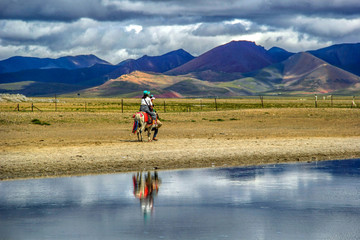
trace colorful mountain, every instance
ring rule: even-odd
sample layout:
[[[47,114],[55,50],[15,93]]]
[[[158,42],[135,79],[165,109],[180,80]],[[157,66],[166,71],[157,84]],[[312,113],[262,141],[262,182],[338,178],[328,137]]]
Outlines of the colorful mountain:
[[[289,94],[312,94],[316,93],[347,94],[360,94],[360,77],[345,70],[356,72],[359,68],[358,51],[360,44],[341,44],[314,51],[320,58],[308,52],[294,54],[277,47],[266,50],[252,42],[244,41],[233,41],[227,44],[217,47],[195,58],[182,49],[159,56],[144,56],[136,60],[130,59],[115,65],[98,63],[95,56],[82,58],[80,56],[59,58],[56,66],[49,63],[48,59],[27,61],[32,59],[14,57],[0,62],[3,73],[0,72],[0,93],[20,93],[30,96],[47,96],[55,94],[65,94],[73,96],[79,92],[84,96],[120,97],[130,97],[139,96],[144,89],[150,90],[158,96],[169,97],[229,97],[245,95],[270,94],[284,93]],[[81,66],[91,66],[79,68]]]
[[[333,65],[343,69],[359,76],[360,76],[360,42],[355,44],[339,44],[324,48],[312,51],[308,51],[315,56]]]
[[[264,48],[255,44],[254,42],[244,41],[233,41],[231,42],[217,47],[184,64],[165,73],[171,75],[182,75],[190,73],[195,73],[207,71],[231,73],[240,73],[249,72],[271,65],[274,61]],[[204,80],[215,81],[222,81],[218,79],[208,78],[203,78]]]
[[[136,60],[132,59],[126,60],[118,64],[118,68],[108,75],[112,78],[116,78],[124,74],[130,73],[134,71],[146,71],[150,72],[161,73],[165,72],[182,65],[195,58],[190,54],[182,49],[178,49],[180,50],[173,51],[160,56],[148,56],[146,55]]]
[[[202,96],[206,97],[223,96],[234,96],[238,95],[225,87],[218,86],[214,83],[201,80],[185,76],[171,76],[162,74],[139,72],[141,71],[136,71],[129,74],[124,75],[116,79],[112,79],[99,86],[80,91],[80,95],[88,97],[112,97],[116,96],[120,97],[140,97],[144,90],[149,90],[158,97],[191,97]]]
[[[172,85],[190,78],[179,76],[169,76],[161,74],[155,73],[150,73],[135,71],[134,72],[127,74],[121,76],[115,79],[111,79],[101,85],[80,91],[82,96],[103,97],[116,96],[124,96],[129,97],[140,96],[144,90],[151,90],[153,93],[172,96],[173,97],[181,97],[182,95],[175,92],[171,90],[166,91],[162,90]]]
[[[276,91],[304,93],[335,93],[341,90],[349,93],[360,90],[360,77],[330,64],[316,57],[309,53],[303,52],[302,53],[298,53],[290,57],[286,60],[280,63],[275,64],[255,72],[246,74],[247,76],[257,80],[270,83]]]

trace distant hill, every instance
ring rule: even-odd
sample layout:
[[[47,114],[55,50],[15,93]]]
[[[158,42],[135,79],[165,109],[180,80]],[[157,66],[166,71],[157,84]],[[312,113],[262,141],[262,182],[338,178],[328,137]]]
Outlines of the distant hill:
[[[271,56],[274,61],[275,62],[279,62],[283,61],[287,59],[291,56],[295,54],[290,52],[289,52],[281,48],[277,47],[273,47],[266,52]]]
[[[138,70],[156,72],[166,71],[172,68],[180,65],[194,58],[194,57],[185,51],[181,49],[179,50],[170,52],[161,56],[153,57],[145,56],[137,60],[127,60],[117,65],[103,64],[95,64],[90,67],[71,69],[64,68],[70,66],[69,61],[75,62],[75,59],[82,60],[78,57],[73,57],[60,58],[63,68],[30,69],[14,72],[8,72],[0,74],[0,92],[5,93],[22,93],[31,96],[40,96],[65,93],[100,85],[110,79],[115,79],[125,74]],[[18,82],[26,82],[30,84],[21,84],[22,88],[14,90],[8,83],[16,83]],[[36,59],[37,62],[46,61],[43,59]],[[60,66],[60,61],[57,65]]]
[[[18,56],[12,57],[5,60],[0,61],[0,73],[4,73],[17,72],[25,70],[40,69],[49,69],[60,68],[67,69],[72,70],[70,69],[86,68],[90,67],[96,64],[104,64],[108,65],[111,64],[93,55],[80,55],[78,56],[71,56],[56,58],[58,59],[44,58],[24,57]]]
[[[88,68],[74,69],[72,70],[60,68],[44,69],[39,69],[25,70],[17,72],[13,72],[0,74],[0,83],[6,83],[26,81],[56,83],[77,84],[85,86],[89,86],[95,84],[99,84],[104,82],[108,79],[104,76],[108,73],[114,70],[117,67],[110,65],[100,65],[98,64]],[[98,81],[93,79],[102,79]]]
[[[152,72],[162,73],[168,71],[181,65],[195,58],[195,57],[190,54],[182,49],[178,49],[180,50],[173,51],[160,56],[148,56],[146,55],[136,60],[127,60],[118,64],[118,66],[128,66],[132,65],[135,69],[133,70],[138,70]]]
[[[79,92],[84,96],[120,97],[131,97],[140,96],[143,89],[149,89],[158,96],[167,97],[227,97],[247,95],[270,94],[305,94],[324,93],[353,95],[360,94],[360,76],[354,74],[345,70],[346,69],[355,73],[359,71],[359,44],[341,44],[313,51],[319,58],[309,52],[291,53],[283,49],[276,47],[266,50],[252,42],[244,41],[233,41],[227,44],[219,46],[195,58],[190,54],[181,49],[159,56],[144,56],[138,59],[129,59],[116,65],[109,64],[92,55],[58,58],[56,64],[47,59],[14,57],[0,62],[0,66],[4,72],[0,73],[0,93],[20,93],[29,96],[49,96],[55,93],[73,96]]]
[[[332,65],[308,53],[298,53],[283,62],[283,80],[282,82],[287,90],[312,92],[323,93],[332,93],[338,90],[351,88],[360,83],[360,77]]]
[[[0,74],[0,93],[20,93],[29,96],[43,96],[52,95],[55,93],[59,94],[69,92],[71,92],[101,84],[108,80],[107,74],[115,69],[117,67],[110,65],[105,65],[97,64],[89,68],[84,68],[71,70],[59,68],[49,69],[40,69],[26,70],[18,72],[6,73]],[[13,86],[20,82],[26,82],[30,84],[21,85],[24,87],[13,89]]]
[[[129,97],[140,97],[143,90],[148,89],[158,97],[192,97],[201,96],[205,97],[224,96],[233,96],[237,95],[225,87],[220,87],[213,83],[185,76],[172,76],[160,74],[136,71],[129,74],[124,75],[116,79],[112,79],[99,86],[80,91],[82,96],[91,97],[112,97],[116,96]]]
[[[339,44],[324,48],[308,52],[319,58],[333,65],[360,76],[360,42],[355,44]]]
[[[178,49],[180,50],[173,51],[160,56],[148,56],[146,55],[136,60],[132,59],[126,60],[118,64],[117,63],[118,68],[109,74],[111,78],[116,78],[121,75],[130,73],[134,71],[145,71],[149,72],[162,73],[182,65],[195,58],[190,54],[182,49]]]
[[[262,94],[276,94],[280,93],[287,94],[328,94],[333,93],[350,94],[360,92],[360,77],[333,66],[314,56],[308,53],[299,53],[280,63],[275,64],[257,71],[247,74],[247,76],[232,81],[224,82],[213,82],[205,81],[186,75],[171,76],[158,73],[148,73],[137,71],[122,76],[116,79],[112,79],[99,86],[86,89],[80,91],[81,95],[87,97],[140,97],[143,90],[149,90],[158,97],[227,97]]]
[[[257,45],[253,42],[245,41],[233,41],[231,42],[217,47],[184,64],[181,66],[166,72],[166,74],[175,75],[181,75],[196,72],[209,71],[231,73],[241,73],[253,71],[267,66],[275,62],[263,47]],[[207,80],[211,80],[216,81],[213,79],[204,79]]]
[[[166,95],[172,97],[181,97],[182,95],[171,90],[166,91],[165,88],[189,78],[181,76],[169,76],[161,74],[153,73],[147,73],[138,71],[134,71],[134,72],[127,74],[121,76],[115,79],[110,80],[101,85],[94,87],[86,89],[80,92],[82,96],[93,97],[106,97],[123,96],[128,97],[141,96],[144,90],[151,90],[152,94],[162,95]]]
[[[246,74],[247,77],[250,77],[259,81],[266,82],[274,87],[274,90],[279,91],[303,93],[335,93],[340,90],[351,93],[351,92],[360,90],[360,77],[344,70],[336,67],[316,57],[309,53],[301,52],[290,57],[286,60],[280,63],[275,64],[255,72]]]

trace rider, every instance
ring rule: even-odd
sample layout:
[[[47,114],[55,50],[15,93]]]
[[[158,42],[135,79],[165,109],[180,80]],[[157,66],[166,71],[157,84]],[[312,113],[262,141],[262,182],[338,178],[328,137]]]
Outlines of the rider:
[[[158,129],[162,126],[162,124],[159,119],[157,119],[157,127],[153,129],[154,131],[153,139],[154,141],[158,141],[158,139],[156,137],[158,133]],[[152,102],[156,99],[155,98],[152,94],[150,97],[153,107],[154,106],[155,106],[154,102]],[[156,114],[157,118],[158,118],[158,114],[156,112],[154,108],[153,110]]]
[[[140,111],[146,112],[146,113],[150,114],[152,118],[155,122],[155,128],[157,125],[157,119],[156,114],[157,113],[153,112],[153,105],[151,100],[149,96],[150,96],[150,91],[146,91],[146,89],[143,93],[143,96],[141,100],[141,104]]]

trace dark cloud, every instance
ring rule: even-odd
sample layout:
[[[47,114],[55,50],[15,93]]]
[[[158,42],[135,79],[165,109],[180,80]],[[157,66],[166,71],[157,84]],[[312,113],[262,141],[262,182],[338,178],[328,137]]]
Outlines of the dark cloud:
[[[278,0],[269,0],[269,4],[271,8],[280,12],[301,14],[308,15],[319,15],[323,14],[340,16],[341,15],[359,15],[360,11],[360,2],[356,0],[343,0],[345,1],[337,0],[315,0],[317,1],[309,0],[296,1]]]
[[[194,1],[174,0],[133,1],[127,0],[79,0],[75,1],[71,0],[2,0],[0,3],[0,19],[42,20],[45,21],[75,21],[82,18],[89,18],[101,21],[122,21],[132,19],[156,18],[160,16],[163,20],[176,19],[191,19],[195,21],[199,19],[211,21],[225,20],[231,18],[246,18],[250,19],[262,16],[277,16],[277,14],[288,14],[317,15],[321,14],[340,15],[359,15],[360,11],[360,2],[356,0],[348,0],[344,1],[334,0],[319,0],[315,1],[311,0],[294,1],[282,0],[257,0],[249,1],[245,0],[233,1],[214,0],[210,2],[203,0]]]
[[[104,4],[105,1],[97,0],[78,0],[74,1],[68,0],[48,0],[50,1],[42,0],[2,0],[0,3],[0,19],[28,20],[33,21],[39,20],[44,21],[75,21],[82,18],[89,18],[101,21],[121,21],[134,18],[141,18],[147,16],[143,11],[122,9],[117,8],[115,4]]]
[[[360,37],[360,0],[303,0],[299,1],[279,0],[199,0],[195,1],[191,0],[0,0],[0,59],[14,55],[28,55],[50,57],[66,55],[94,53],[114,63],[131,57],[136,58],[145,54],[150,55],[162,54],[172,50],[182,48],[193,54],[198,55],[218,45],[234,40],[251,40],[268,48],[276,45],[292,51],[298,51],[323,47],[334,43],[359,41]]]

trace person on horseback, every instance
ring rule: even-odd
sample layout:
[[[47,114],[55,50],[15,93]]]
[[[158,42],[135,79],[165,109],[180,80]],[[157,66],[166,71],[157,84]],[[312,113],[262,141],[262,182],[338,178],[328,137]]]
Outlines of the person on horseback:
[[[151,116],[155,123],[155,127],[157,127],[157,119],[156,114],[153,110],[153,104],[150,98],[150,91],[146,91],[146,89],[143,93],[143,98],[142,96],[140,110],[141,111],[148,113]]]
[[[153,130],[154,132],[153,139],[154,141],[158,141],[158,139],[156,137],[158,133],[158,129],[162,126],[162,124],[159,119],[159,117],[155,109],[153,108],[153,110],[156,114],[157,118],[157,128],[156,126]],[[150,97],[153,107],[154,107],[155,106],[154,102],[155,98],[152,94]]]

